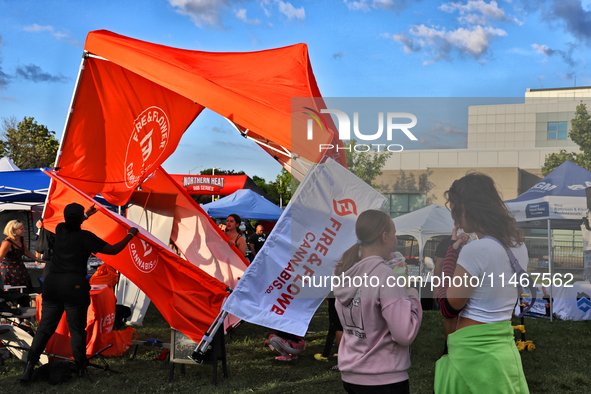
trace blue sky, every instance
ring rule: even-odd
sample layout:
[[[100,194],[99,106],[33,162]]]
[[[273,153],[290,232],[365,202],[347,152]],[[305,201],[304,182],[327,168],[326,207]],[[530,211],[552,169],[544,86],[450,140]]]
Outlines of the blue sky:
[[[575,86],[591,85],[591,73],[586,62],[591,50],[591,0],[492,1],[472,0],[452,2],[427,0],[289,1],[278,0],[238,1],[231,0],[77,1],[20,1],[0,0],[0,117],[31,116],[61,136],[87,33],[94,30],[105,29],[134,38],[180,48],[215,52],[263,50],[302,42],[308,44],[313,69],[321,92],[326,97],[522,97],[527,88],[550,88]],[[178,149],[163,166],[170,173],[196,172],[209,167],[240,170],[272,181],[281,167],[254,144],[240,137],[224,119],[210,112],[201,115],[185,134]],[[417,132],[419,142],[404,149],[453,148],[465,147],[465,128],[436,122],[434,126]]]

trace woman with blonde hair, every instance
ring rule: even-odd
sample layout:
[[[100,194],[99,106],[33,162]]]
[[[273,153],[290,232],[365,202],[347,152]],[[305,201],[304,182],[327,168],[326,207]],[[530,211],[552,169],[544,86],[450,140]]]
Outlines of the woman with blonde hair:
[[[43,262],[43,260],[36,257],[33,253],[28,250],[24,237],[25,229],[23,223],[17,220],[11,220],[5,225],[4,233],[7,237],[2,242],[0,246],[0,271],[5,285],[14,286],[26,286],[25,293],[33,293],[33,288],[32,283],[27,270],[23,262],[23,254],[37,262]]]
[[[406,287],[404,278],[400,278],[385,264],[385,260],[390,260],[397,243],[395,226],[391,218],[386,213],[376,210],[369,210],[360,214],[356,223],[357,242],[343,254],[341,261],[336,265],[334,274],[341,278],[339,285],[334,287],[337,311],[344,330],[338,352],[338,365],[345,390],[349,393],[408,393],[409,389],[410,345],[416,337],[422,321],[422,310],[417,291]]]
[[[529,393],[523,370],[520,355],[514,343],[514,331],[511,325],[511,320],[518,296],[523,290],[515,286],[515,277],[518,283],[526,283],[528,255],[523,236],[499,194],[492,179],[485,174],[471,173],[455,181],[445,195],[456,225],[452,234],[452,243],[448,249],[442,269],[444,277],[454,278],[450,281],[443,280],[438,295],[442,313],[448,320],[457,317],[454,330],[447,337],[448,353],[437,362],[435,377],[435,393]],[[469,243],[466,234],[459,234],[459,229],[477,239]]]

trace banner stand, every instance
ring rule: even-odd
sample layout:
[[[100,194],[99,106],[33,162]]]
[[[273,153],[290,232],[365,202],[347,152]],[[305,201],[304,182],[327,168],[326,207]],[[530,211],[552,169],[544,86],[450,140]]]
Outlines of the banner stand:
[[[196,343],[177,330],[171,328],[171,341],[169,367],[169,382],[173,382],[175,364],[181,364],[181,375],[185,376],[185,364],[193,364],[195,360],[191,356],[192,350]],[[210,346],[202,356],[199,364],[212,365],[212,383],[217,386],[218,368],[218,361],[222,361],[222,372],[224,377],[228,378],[227,367],[227,359],[225,345],[225,336],[223,330],[217,330],[211,337]]]

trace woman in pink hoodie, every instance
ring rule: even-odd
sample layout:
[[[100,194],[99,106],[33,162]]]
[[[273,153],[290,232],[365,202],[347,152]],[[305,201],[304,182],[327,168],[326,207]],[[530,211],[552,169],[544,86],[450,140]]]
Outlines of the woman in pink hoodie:
[[[339,348],[338,366],[341,372],[344,388],[349,393],[409,393],[409,377],[407,371],[410,366],[410,345],[417,335],[422,319],[422,311],[417,291],[407,288],[403,277],[398,277],[385,263],[395,248],[397,243],[395,226],[391,218],[386,213],[376,210],[369,210],[360,214],[356,223],[357,242],[343,254],[342,258],[335,268],[335,275],[340,278],[339,285],[334,288],[336,307],[344,332]]]

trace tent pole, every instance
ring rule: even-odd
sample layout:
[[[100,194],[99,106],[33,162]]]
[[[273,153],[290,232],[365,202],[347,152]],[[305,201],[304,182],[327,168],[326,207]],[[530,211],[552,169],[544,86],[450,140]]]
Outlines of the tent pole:
[[[84,51],[79,70],[75,84],[74,90],[72,95],[66,119],[62,133],[54,167],[56,171],[59,166],[59,162],[61,157],[63,144],[65,140],[65,136],[67,131],[73,110],[73,106],[76,98],[80,83],[82,73],[85,67],[85,62],[89,55],[88,51]]]
[[[421,279],[418,283],[419,283],[419,287],[418,292],[420,301],[422,300],[422,275],[423,267],[422,263],[423,259],[423,248],[424,246],[421,232],[419,232],[419,239],[417,239],[418,243],[419,251],[419,276]]]
[[[549,266],[550,282],[551,280],[550,287],[550,321],[553,322],[553,285],[552,280],[553,276],[553,264],[551,252],[552,252],[552,248],[551,225],[551,221],[549,217],[547,221],[548,233],[548,258]]]
[[[68,127],[73,110],[73,106],[77,93],[80,83],[82,72],[83,72],[86,59],[89,55],[87,51],[84,51],[80,65],[79,70],[75,84],[74,90],[72,95],[66,119],[60,140],[60,144],[57,152],[56,159],[54,165],[54,169],[58,170],[59,162],[61,157],[63,144],[65,139],[66,131]],[[43,206],[42,217],[44,219],[45,210],[48,201],[49,195],[49,190],[51,190],[53,182],[53,178],[51,178],[45,202]]]
[[[228,313],[222,309],[212,324],[209,329],[204,335],[202,339],[195,349],[192,354],[188,357],[197,363],[201,364],[204,360],[204,357],[206,352],[218,330],[223,324],[224,320],[227,317]]]

